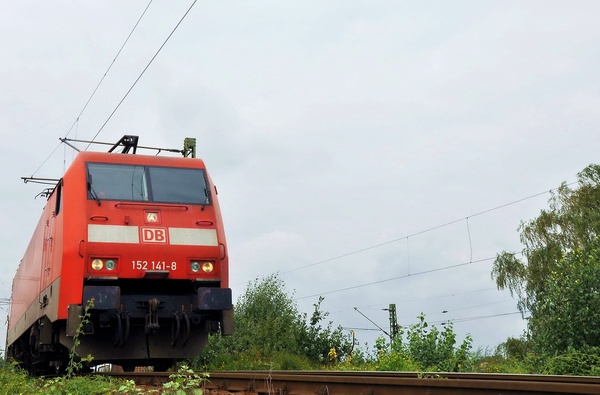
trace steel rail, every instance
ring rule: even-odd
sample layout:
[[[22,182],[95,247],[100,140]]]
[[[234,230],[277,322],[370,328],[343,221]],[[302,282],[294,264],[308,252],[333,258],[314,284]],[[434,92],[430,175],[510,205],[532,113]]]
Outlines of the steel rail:
[[[359,395],[424,394],[465,394],[478,395],[483,394],[522,395],[555,394],[600,394],[600,377],[496,374],[374,372],[306,371],[223,371],[209,373],[209,377],[204,386],[207,394],[239,394],[316,395],[355,394]],[[138,384],[147,385],[159,385],[170,380],[169,373],[111,373],[110,376],[132,379]]]

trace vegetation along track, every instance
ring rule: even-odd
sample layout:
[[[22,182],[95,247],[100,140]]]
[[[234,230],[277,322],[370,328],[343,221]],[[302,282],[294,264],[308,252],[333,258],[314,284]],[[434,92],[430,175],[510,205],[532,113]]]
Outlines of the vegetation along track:
[[[517,394],[600,394],[600,377],[528,375],[439,373],[357,372],[323,371],[244,371],[242,372],[219,372],[209,373],[209,379],[203,384],[207,394],[232,394],[315,395],[353,394],[362,395],[421,394],[500,394],[504,395]],[[169,373],[106,373],[114,377],[132,379],[139,385],[153,385],[158,386],[169,381]]]

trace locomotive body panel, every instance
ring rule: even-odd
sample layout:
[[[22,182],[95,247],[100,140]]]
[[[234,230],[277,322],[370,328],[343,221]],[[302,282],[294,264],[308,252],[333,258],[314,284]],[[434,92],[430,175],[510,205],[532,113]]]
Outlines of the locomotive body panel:
[[[7,336],[7,344],[11,343],[25,332],[36,320],[45,315],[55,320],[57,316],[57,305],[59,294],[59,289],[55,283],[59,279],[61,272],[61,264],[62,246],[60,242],[63,232],[63,222],[60,213],[60,185],[49,197],[23,258],[20,263],[13,281],[11,303]]]
[[[91,353],[97,362],[158,363],[193,357],[204,344],[209,332],[231,333],[233,321],[226,242],[215,188],[201,159],[80,152],[51,195],[14,280],[7,342],[9,354],[26,365],[62,366],[65,360],[64,351],[72,346],[72,337],[80,325],[85,325],[85,333],[77,350],[83,355]],[[81,322],[82,312],[92,298],[90,323]]]

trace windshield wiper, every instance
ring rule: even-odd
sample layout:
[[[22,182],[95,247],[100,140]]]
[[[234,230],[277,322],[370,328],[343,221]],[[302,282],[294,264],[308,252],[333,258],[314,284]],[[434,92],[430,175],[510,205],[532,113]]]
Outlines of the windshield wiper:
[[[90,182],[87,182],[88,191],[90,192],[91,197],[97,201],[99,207],[100,205],[101,207],[101,201],[97,194],[93,188]]]
[[[205,186],[204,188],[204,193],[205,197],[204,201],[202,205],[201,211],[204,210],[205,206],[209,203],[209,193],[207,188]]]

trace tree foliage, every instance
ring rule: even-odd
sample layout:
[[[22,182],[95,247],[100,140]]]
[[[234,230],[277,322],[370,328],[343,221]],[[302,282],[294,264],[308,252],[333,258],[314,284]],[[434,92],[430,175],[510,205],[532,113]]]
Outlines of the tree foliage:
[[[600,228],[600,165],[590,165],[578,174],[578,186],[574,190],[564,183],[553,193],[547,210],[542,210],[537,218],[527,222],[522,222],[519,228],[521,241],[524,246],[522,253],[524,259],[518,259],[515,253],[503,252],[496,257],[492,273],[499,289],[508,289],[518,300],[519,310],[525,315],[528,311],[531,316],[528,327],[531,339],[539,352],[554,354],[564,352],[573,347],[599,346],[600,333],[598,311],[600,305],[599,286],[598,255]]]
[[[300,313],[297,305],[286,291],[284,282],[274,274],[261,280],[257,279],[249,284],[244,294],[240,296],[234,308],[235,326],[235,334],[229,337],[212,336],[207,347],[203,351],[198,363],[216,369],[304,369],[313,368],[328,361],[329,350],[334,349],[338,359],[346,357],[351,350],[351,343],[340,327],[333,328],[331,322],[324,326],[322,324],[328,313],[322,311],[320,306],[323,299],[314,305],[315,309],[309,322],[306,314]]]
[[[235,307],[235,324],[236,332],[234,336],[238,347],[242,350],[252,348],[261,349],[266,355],[291,348],[296,348],[300,334],[298,330],[302,323],[301,316],[295,303],[285,292],[285,287],[282,280],[273,275],[260,282],[256,279],[253,283],[250,283],[246,291],[239,299]]]
[[[525,336],[520,338],[516,338],[510,337],[504,342],[500,344],[497,348],[497,353],[501,354],[505,358],[509,359],[524,360],[531,351],[530,348],[530,344]]]
[[[566,257],[560,262],[560,267],[556,268],[549,273],[545,282],[545,288],[539,293],[540,297],[538,302],[531,307],[531,318],[529,322],[529,326],[536,349],[551,354],[558,354],[575,350],[583,350],[589,347],[600,347],[600,239],[596,239],[583,250],[577,249],[568,253]]]

